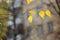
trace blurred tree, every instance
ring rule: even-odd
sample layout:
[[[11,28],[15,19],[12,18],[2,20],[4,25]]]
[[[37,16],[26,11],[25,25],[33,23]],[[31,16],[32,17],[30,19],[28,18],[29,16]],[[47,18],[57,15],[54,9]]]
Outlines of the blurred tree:
[[[57,6],[58,4],[59,12],[58,12],[60,16],[60,0],[56,0]]]

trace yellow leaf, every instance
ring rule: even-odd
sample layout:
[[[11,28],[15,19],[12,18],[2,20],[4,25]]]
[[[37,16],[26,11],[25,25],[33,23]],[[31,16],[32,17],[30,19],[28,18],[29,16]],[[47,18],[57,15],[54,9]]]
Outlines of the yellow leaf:
[[[46,10],[46,15],[49,17],[51,17],[51,12],[48,10]]]
[[[32,17],[33,16],[30,16],[29,15],[28,20],[31,24],[33,19]]]
[[[29,13],[31,15],[35,13],[33,10],[30,10]]]
[[[34,0],[27,0],[27,4],[29,4]]]
[[[45,11],[40,11],[39,14],[39,15],[43,20],[45,15],[44,12]]]

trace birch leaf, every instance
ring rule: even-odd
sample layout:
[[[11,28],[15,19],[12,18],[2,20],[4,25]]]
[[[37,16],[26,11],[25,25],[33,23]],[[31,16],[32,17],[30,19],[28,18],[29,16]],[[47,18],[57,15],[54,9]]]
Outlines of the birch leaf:
[[[31,24],[33,19],[32,17],[33,16],[30,16],[29,15],[28,20]]]
[[[27,0],[27,4],[29,4],[34,0]]]
[[[44,12],[45,11],[40,11],[39,14],[39,15],[43,20],[45,15]]]
[[[46,15],[49,17],[51,17],[51,12],[48,10],[46,10]]]

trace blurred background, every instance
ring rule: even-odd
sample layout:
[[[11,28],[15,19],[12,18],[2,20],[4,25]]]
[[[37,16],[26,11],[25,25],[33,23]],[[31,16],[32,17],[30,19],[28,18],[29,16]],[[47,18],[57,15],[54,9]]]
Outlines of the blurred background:
[[[60,0],[0,0],[0,40],[60,40]],[[47,13],[51,13],[51,16],[53,17],[49,18],[49,15],[47,18],[46,13],[44,18],[43,20],[41,16],[38,15],[40,14],[38,14],[42,9],[45,13],[46,10],[50,11]],[[29,13],[30,10],[32,14],[33,13],[34,13],[36,14],[32,15],[33,19],[32,23],[28,20],[29,16],[31,16]],[[31,11],[32,10],[34,11]]]

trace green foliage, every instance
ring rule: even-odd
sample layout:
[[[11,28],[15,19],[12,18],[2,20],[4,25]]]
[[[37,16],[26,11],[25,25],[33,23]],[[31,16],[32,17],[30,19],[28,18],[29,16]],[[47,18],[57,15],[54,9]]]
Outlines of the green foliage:
[[[9,15],[8,15],[9,12],[6,10],[5,9],[8,9],[8,4],[4,1],[0,3],[0,38],[2,38],[3,36],[5,36],[7,30],[7,24],[6,23],[7,23],[7,20]],[[4,8],[6,8],[4,9]]]
[[[2,2],[0,2],[0,6],[1,8],[5,8],[8,9],[8,4],[4,1]]]

